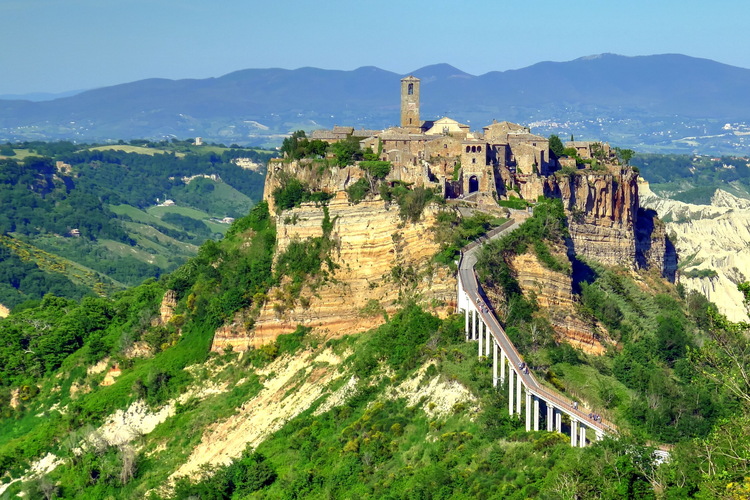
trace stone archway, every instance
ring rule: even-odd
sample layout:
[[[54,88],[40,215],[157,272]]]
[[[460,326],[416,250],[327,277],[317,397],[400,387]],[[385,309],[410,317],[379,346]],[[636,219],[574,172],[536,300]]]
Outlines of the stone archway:
[[[472,175],[469,179],[468,186],[468,193],[472,193],[478,191],[479,189],[479,184],[478,179],[476,175]]]

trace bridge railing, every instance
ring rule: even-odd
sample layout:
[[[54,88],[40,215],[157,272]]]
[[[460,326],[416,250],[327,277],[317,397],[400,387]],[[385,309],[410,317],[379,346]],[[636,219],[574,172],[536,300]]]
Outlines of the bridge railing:
[[[479,238],[466,246],[461,250],[461,260],[465,252],[467,252],[489,240],[498,234],[512,226],[516,221],[510,220],[497,227],[489,231]],[[459,262],[459,268],[460,266],[460,260]]]

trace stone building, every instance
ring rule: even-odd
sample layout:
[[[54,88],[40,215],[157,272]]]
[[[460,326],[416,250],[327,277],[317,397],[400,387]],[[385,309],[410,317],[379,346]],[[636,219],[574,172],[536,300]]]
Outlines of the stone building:
[[[380,131],[363,130],[356,131],[350,127],[336,127],[332,130],[316,130],[311,137],[331,143],[353,136],[361,139],[361,148],[380,152],[380,159],[393,163],[392,179],[424,185],[440,185],[446,197],[457,197],[480,193],[496,198],[505,196],[505,184],[513,184],[514,175],[548,175],[560,166],[550,153],[548,139],[532,134],[528,128],[509,122],[495,122],[483,128],[482,132],[471,132],[470,127],[448,117],[426,121],[420,120],[420,80],[412,75],[401,79],[401,109],[400,126]]]
[[[419,111],[420,103],[420,80],[412,75],[401,80],[401,127],[412,133],[421,133],[421,124]]]

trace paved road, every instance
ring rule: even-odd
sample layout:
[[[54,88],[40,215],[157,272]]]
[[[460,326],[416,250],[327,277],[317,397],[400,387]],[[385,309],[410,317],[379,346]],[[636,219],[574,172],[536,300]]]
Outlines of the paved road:
[[[532,373],[523,371],[518,368],[524,362],[522,357],[508,337],[501,325],[488,306],[486,314],[480,306],[479,313],[481,318],[491,331],[494,338],[508,358],[511,369],[519,376],[522,382],[529,392],[552,404],[562,411],[582,422],[588,427],[610,433],[616,430],[613,425],[605,421],[595,421],[582,411],[573,408],[573,401],[552,392],[538,383]],[[465,247],[462,251],[462,255],[459,265],[459,271],[464,289],[472,303],[477,304],[477,297],[480,305],[485,304],[474,270],[477,259],[477,254],[483,243],[489,240],[501,237],[517,228],[521,224],[515,221],[509,222],[492,231],[484,238]]]

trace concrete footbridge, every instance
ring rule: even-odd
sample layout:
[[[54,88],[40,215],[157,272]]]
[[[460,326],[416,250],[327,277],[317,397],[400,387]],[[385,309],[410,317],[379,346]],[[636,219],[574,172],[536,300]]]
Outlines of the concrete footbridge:
[[[476,277],[474,267],[477,260],[476,252],[485,241],[503,236],[520,226],[519,222],[512,220],[494,229],[478,241],[464,247],[459,263],[457,309],[465,315],[465,329],[467,341],[475,339],[478,343],[478,356],[492,356],[493,366],[493,387],[508,385],[508,410],[510,415],[521,415],[523,408],[527,431],[538,430],[543,423],[548,431],[563,432],[563,415],[567,416],[571,445],[583,447],[594,439],[601,440],[605,434],[614,434],[617,428],[594,414],[584,413],[575,402],[555,393],[538,382],[509,338],[489,306]]]

